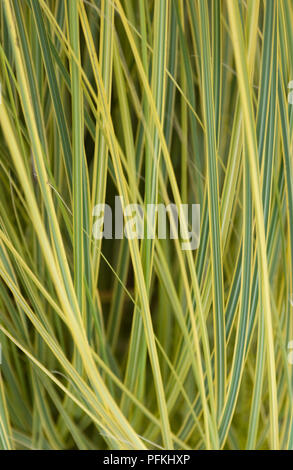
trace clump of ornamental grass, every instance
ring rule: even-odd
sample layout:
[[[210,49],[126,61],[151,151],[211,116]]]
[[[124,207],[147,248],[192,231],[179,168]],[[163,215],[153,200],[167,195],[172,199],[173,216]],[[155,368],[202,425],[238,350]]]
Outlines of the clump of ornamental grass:
[[[292,171],[293,101],[288,85],[293,77],[293,9],[290,1],[232,0],[0,0],[0,279],[0,340],[1,344],[0,389],[0,448],[5,449],[293,449],[292,349],[293,331],[292,311],[293,217]],[[97,204],[110,206],[114,212],[116,196],[126,205],[137,204],[144,209],[148,204],[200,205],[200,242],[197,249],[182,249],[182,234],[172,238],[172,226],[165,237],[93,237]]]

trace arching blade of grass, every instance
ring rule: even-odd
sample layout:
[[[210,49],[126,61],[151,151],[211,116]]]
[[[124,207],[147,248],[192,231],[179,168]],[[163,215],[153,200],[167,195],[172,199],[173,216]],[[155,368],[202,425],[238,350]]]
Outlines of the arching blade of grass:
[[[247,139],[248,150],[252,188],[256,217],[256,224],[258,236],[259,261],[261,268],[261,284],[265,321],[268,361],[271,422],[271,431],[272,445],[275,449],[279,447],[278,426],[278,412],[276,382],[276,375],[273,340],[272,319],[270,301],[270,291],[267,261],[266,242],[263,213],[263,207],[261,197],[257,146],[251,96],[249,86],[247,67],[243,45],[243,39],[241,35],[241,23],[238,5],[228,0],[228,6],[231,28],[234,39],[235,57],[238,73],[240,92],[243,108],[245,128]]]
[[[1,449],[4,450],[11,450],[13,447],[11,438],[12,434],[11,429],[7,407],[4,388],[2,379],[1,378],[0,387],[0,441]],[[1,358],[2,356],[2,349],[1,351]]]
[[[217,406],[217,413],[219,419],[225,399],[226,373],[225,327],[224,318],[223,285],[223,276],[221,262],[221,243],[218,200],[219,198],[217,166],[216,129],[212,96],[212,83],[210,45],[208,29],[208,15],[206,2],[201,0],[199,6],[200,32],[202,56],[201,60],[202,72],[203,106],[205,119],[207,163],[208,169],[208,199],[209,213],[210,239],[212,255],[213,293],[213,310],[215,329],[215,334],[214,339],[216,354],[216,366],[215,371]]]

